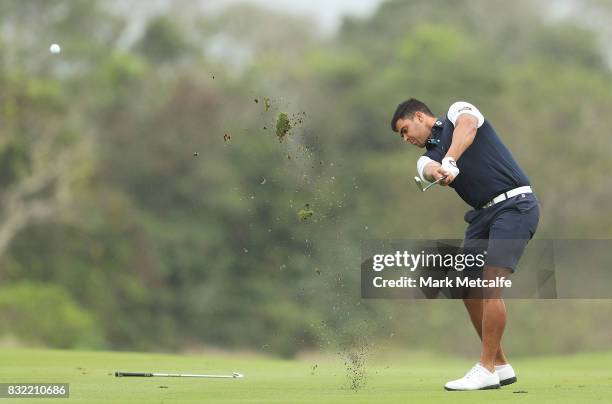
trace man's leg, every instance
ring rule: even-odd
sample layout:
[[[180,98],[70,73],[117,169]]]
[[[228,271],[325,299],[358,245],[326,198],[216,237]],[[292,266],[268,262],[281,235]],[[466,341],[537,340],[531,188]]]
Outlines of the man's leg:
[[[501,297],[503,292],[502,288],[484,288],[483,298],[482,303],[483,307],[482,312],[483,316],[482,321],[482,349],[480,362],[484,367],[490,371],[495,371],[496,356],[501,348],[501,341],[506,323],[506,310],[504,302]],[[484,271],[484,278],[489,280],[503,277],[507,279],[510,277],[510,272],[504,268],[487,266]]]
[[[480,339],[482,340],[483,307],[483,299],[479,298],[467,298],[462,300],[466,308],[470,317],[472,323]],[[500,344],[495,357],[495,365],[503,365],[508,363],[507,359]],[[505,311],[505,304],[504,306],[504,313]],[[503,306],[503,299],[502,304]]]
[[[475,328],[480,331],[482,342],[482,348],[480,360],[463,378],[447,382],[444,387],[448,390],[467,390],[496,389],[503,385],[509,384],[517,380],[510,365],[506,365],[513,374],[509,377],[498,373],[495,366],[496,358],[500,352],[500,360],[506,363],[500,344],[506,321],[505,307],[501,295],[501,288],[470,288],[465,296],[472,299],[463,299]],[[509,274],[504,268],[485,267],[484,278],[488,280],[503,276],[507,278]]]

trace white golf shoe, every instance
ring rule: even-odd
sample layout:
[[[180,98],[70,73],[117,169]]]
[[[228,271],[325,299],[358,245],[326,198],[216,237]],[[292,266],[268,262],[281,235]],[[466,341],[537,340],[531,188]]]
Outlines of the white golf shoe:
[[[510,364],[506,364],[504,365],[499,365],[495,366],[496,373],[498,374],[500,381],[500,385],[503,386],[511,384],[516,382],[517,378],[514,370]]]
[[[484,390],[489,389],[496,389],[500,388],[500,380],[497,372],[491,372],[484,367],[478,362],[463,378],[451,381],[445,384],[444,389],[451,391]]]

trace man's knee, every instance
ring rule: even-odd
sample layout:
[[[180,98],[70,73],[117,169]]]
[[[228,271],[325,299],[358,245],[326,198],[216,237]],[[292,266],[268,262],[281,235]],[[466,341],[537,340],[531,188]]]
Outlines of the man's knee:
[[[482,299],[466,298],[464,298],[463,301],[464,305],[469,313],[483,312],[482,311],[483,308],[482,303]]]
[[[489,266],[485,266],[484,273],[484,279],[488,281],[496,280],[501,279],[509,279],[512,274],[511,270],[501,267]],[[503,296],[504,288],[502,287],[487,287],[483,289],[483,297],[485,301],[492,300],[501,300]]]

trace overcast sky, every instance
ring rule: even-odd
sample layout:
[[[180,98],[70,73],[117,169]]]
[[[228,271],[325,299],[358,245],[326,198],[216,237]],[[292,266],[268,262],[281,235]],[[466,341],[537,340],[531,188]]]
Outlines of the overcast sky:
[[[348,15],[362,17],[367,17],[374,13],[378,6],[383,0],[216,0],[209,3],[213,8],[224,7],[232,4],[248,2],[260,5],[286,12],[311,16],[317,21],[322,30],[327,34],[334,33],[340,25],[343,16]]]

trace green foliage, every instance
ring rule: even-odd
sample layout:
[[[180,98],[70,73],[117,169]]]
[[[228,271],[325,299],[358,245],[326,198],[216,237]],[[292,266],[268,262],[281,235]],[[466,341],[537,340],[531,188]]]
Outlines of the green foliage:
[[[39,344],[57,348],[100,347],[102,343],[99,330],[96,325],[93,316],[78,305],[65,290],[58,286],[31,282],[20,282],[0,288],[0,335],[10,335],[30,344]]]
[[[189,46],[184,37],[180,29],[171,19],[159,16],[151,20],[137,48],[148,58],[152,61],[158,63],[171,61],[187,53]]]

